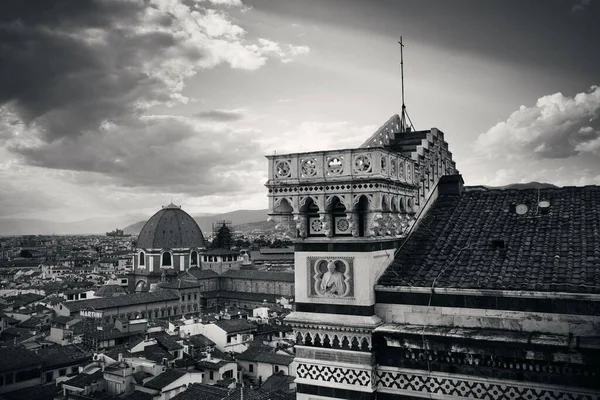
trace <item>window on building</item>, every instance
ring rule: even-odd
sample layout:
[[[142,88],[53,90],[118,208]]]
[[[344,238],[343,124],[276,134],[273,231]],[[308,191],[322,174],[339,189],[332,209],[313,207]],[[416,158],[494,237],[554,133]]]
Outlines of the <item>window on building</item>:
[[[225,371],[222,375],[223,380],[224,379],[228,379],[233,378],[233,370],[227,370],[229,371]]]
[[[13,373],[9,373],[5,375],[5,380],[7,385],[14,383],[14,375]]]
[[[249,372],[252,372],[250,373],[254,372],[254,366],[253,364],[249,364]]]
[[[198,263],[198,253],[195,251],[194,250],[191,254],[191,265],[197,265]]]
[[[210,371],[209,375],[210,380],[213,380],[214,378],[214,372],[212,371]]]
[[[197,300],[197,293],[194,293],[194,300]]]
[[[172,266],[172,260],[171,253],[169,252],[164,252],[162,256],[162,266]]]
[[[184,302],[185,300],[185,295],[182,295],[181,297],[181,301]]]
[[[188,301],[191,301],[191,294],[189,294],[187,295]]]
[[[227,343],[231,343],[232,340],[232,336],[229,336],[228,334],[227,339]]]
[[[46,374],[45,381],[48,382],[52,382],[53,380],[53,373],[51,372],[47,372]]]
[[[81,293],[80,296],[81,299],[86,299],[87,297],[87,293]]]
[[[145,264],[145,254],[144,252],[140,252],[139,255],[139,264],[140,266],[144,266]]]
[[[275,365],[274,368],[275,373],[279,372],[279,366],[277,365]]]

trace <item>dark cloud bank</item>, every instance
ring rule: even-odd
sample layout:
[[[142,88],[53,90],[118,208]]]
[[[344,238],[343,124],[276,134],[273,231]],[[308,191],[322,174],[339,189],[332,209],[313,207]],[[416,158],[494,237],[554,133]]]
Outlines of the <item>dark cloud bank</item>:
[[[21,157],[25,163],[41,167],[103,173],[120,185],[145,187],[150,190],[208,194],[239,189],[244,186],[240,175],[226,174],[221,166],[233,166],[250,162],[247,155],[260,153],[260,149],[250,141],[240,141],[233,129],[217,131],[192,119],[144,115],[150,106],[182,100],[181,91],[184,79],[194,74],[187,67],[203,59],[203,50],[178,36],[177,16],[154,8],[148,2],[119,0],[21,0],[0,2],[0,123],[0,144]],[[223,121],[235,121],[243,118],[239,113],[217,110],[201,113],[199,117]]]

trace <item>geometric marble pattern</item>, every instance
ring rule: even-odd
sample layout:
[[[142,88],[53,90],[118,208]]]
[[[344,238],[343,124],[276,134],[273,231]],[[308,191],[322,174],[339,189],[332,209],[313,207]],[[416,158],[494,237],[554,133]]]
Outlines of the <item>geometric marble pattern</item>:
[[[500,400],[515,400],[519,399],[534,400],[600,400],[600,395],[580,394],[557,390],[515,386],[507,384],[470,381],[465,379],[428,376],[399,372],[383,371],[385,372],[377,372],[377,384],[379,388],[385,388],[433,394],[439,396],[455,396],[473,399]]]
[[[369,372],[364,370],[357,370],[349,368],[323,366],[299,363],[297,367],[297,377],[307,379],[337,383],[341,383],[353,385],[367,386],[371,386],[371,377]]]

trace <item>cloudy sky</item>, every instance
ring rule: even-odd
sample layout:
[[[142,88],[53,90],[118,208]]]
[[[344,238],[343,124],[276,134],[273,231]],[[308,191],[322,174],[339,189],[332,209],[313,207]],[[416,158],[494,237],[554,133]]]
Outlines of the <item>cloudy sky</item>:
[[[564,185],[600,184],[600,53],[598,49],[600,5],[596,0],[180,0],[24,0],[0,3],[0,217],[30,217],[61,221],[125,214],[151,213],[172,199],[191,213],[266,208],[266,154],[357,146],[392,115],[401,111],[398,36],[404,36],[407,107],[417,130],[436,127],[444,132],[466,184],[498,185],[535,180]]]

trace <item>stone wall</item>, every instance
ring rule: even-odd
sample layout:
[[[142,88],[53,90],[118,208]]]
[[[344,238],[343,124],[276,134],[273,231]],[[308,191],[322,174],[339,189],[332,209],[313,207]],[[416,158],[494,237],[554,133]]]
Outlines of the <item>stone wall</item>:
[[[437,307],[410,305],[377,303],[374,308],[376,313],[384,322],[416,325],[500,329],[524,332],[542,332],[554,334],[581,336],[600,336],[600,316],[563,314],[532,312],[448,307]]]

